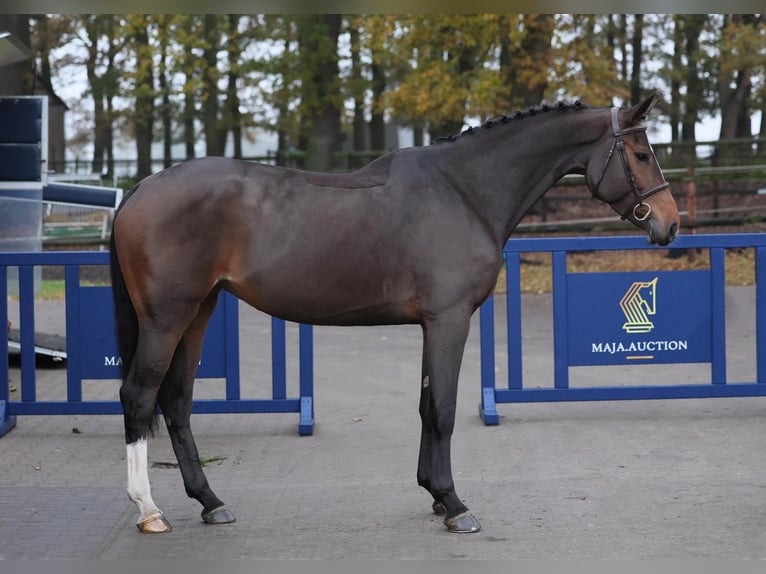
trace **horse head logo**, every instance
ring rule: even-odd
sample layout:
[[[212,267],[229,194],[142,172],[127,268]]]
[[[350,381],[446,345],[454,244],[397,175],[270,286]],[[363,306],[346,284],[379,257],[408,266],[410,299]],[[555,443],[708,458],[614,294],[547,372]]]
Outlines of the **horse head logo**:
[[[632,284],[623,297],[620,302],[620,306],[627,320],[622,327],[627,333],[648,333],[654,328],[654,324],[650,321],[649,316],[655,315],[656,311],[656,289],[658,278],[656,277],[651,281],[645,282],[639,281]]]

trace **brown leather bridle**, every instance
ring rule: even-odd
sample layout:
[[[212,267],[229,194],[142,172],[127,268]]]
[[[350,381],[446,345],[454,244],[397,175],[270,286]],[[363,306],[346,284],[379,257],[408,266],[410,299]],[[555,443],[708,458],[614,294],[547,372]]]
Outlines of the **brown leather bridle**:
[[[627,219],[630,214],[637,221],[645,221],[651,214],[651,206],[643,201],[647,198],[669,187],[669,184],[662,175],[663,182],[648,191],[642,192],[639,187],[626,155],[623,136],[630,133],[646,131],[646,126],[639,125],[620,129],[617,108],[610,108],[611,122],[614,139],[600,176],[593,192],[596,195],[604,177],[615,150],[618,150],[624,167],[627,178],[632,188],[626,194],[614,201],[608,202],[612,206],[621,201],[630,193],[634,194],[635,200],[630,207],[621,214],[622,219]],[[635,211],[641,206],[645,206],[647,213],[639,214]]]

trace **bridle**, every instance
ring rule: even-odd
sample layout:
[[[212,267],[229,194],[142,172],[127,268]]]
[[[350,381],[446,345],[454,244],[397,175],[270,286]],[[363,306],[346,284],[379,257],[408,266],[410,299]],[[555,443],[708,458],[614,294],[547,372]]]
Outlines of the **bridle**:
[[[611,123],[614,139],[610,149],[600,176],[593,192],[595,196],[606,174],[607,169],[616,149],[618,150],[624,167],[627,178],[632,187],[631,191],[614,201],[608,202],[611,206],[623,200],[628,194],[633,193],[635,200],[629,208],[621,215],[622,219],[627,219],[629,214],[637,221],[645,221],[651,214],[651,206],[643,200],[669,187],[669,183],[663,178],[663,182],[648,191],[642,192],[638,186],[635,176],[626,155],[623,136],[630,133],[646,131],[646,126],[639,125],[620,129],[617,108],[610,108]],[[638,214],[636,210],[643,205],[646,209],[646,213]]]

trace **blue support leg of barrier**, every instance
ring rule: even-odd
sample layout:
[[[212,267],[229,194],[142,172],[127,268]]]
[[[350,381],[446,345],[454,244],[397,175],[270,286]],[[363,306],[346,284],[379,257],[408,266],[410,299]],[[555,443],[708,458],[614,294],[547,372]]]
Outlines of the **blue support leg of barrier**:
[[[271,317],[272,366],[272,399],[286,399],[286,328],[284,320],[275,317]]]
[[[479,406],[479,413],[483,421],[486,426],[495,426],[499,424],[499,414],[496,407],[495,389],[483,387],[482,390],[482,400]]]
[[[16,417],[8,414],[8,403],[10,391],[8,352],[8,341],[7,335],[4,344],[0,345],[0,436],[4,435],[14,427],[16,423]],[[7,274],[6,267],[0,267],[0,326],[5,332],[8,322],[7,295]]]
[[[726,384],[727,375],[726,368],[726,330],[725,291],[724,248],[710,248],[711,288],[712,355],[711,368],[711,380],[713,385]]]
[[[499,416],[496,409],[495,398],[495,380],[494,317],[494,300],[491,294],[480,308],[480,352],[482,396],[479,406],[479,413],[485,425],[497,425],[499,421]]]
[[[35,355],[34,280],[34,267],[30,265],[19,266],[19,301],[20,327],[21,361],[21,400],[25,402],[34,402],[36,398],[36,359]]]
[[[8,414],[9,407],[7,400],[0,400],[0,438],[6,434],[13,428],[16,426],[16,416]]]
[[[299,324],[299,371],[300,405],[299,435],[303,436],[312,435],[314,426],[314,409],[313,398],[314,394],[313,383],[313,329],[311,325]]]
[[[239,345],[239,319],[238,315],[239,305],[239,300],[234,296],[229,293],[225,292],[222,295],[225,314],[224,312],[225,353],[226,359],[225,363],[226,377],[226,400],[240,400],[241,396],[240,389],[240,368]]]
[[[554,388],[559,389],[569,388],[568,338],[567,296],[567,253],[563,251],[555,251],[552,255],[553,303],[554,339]]]
[[[508,389],[519,389],[523,388],[522,322],[521,279],[521,259],[519,253],[507,253],[506,258],[506,297],[507,301],[506,310],[507,334],[508,380]]]
[[[301,397],[300,402],[299,436],[309,436],[313,435],[314,420],[313,411],[313,397]]]
[[[65,265],[65,298],[67,345],[67,400],[74,402],[82,400],[82,366],[81,347],[79,339],[76,335],[81,328],[79,320],[81,312],[80,271],[79,265]]]
[[[766,384],[766,334],[763,329],[766,329],[766,247],[758,247],[756,250],[756,284],[758,287],[756,290],[756,339],[757,373],[756,382],[760,384]]]

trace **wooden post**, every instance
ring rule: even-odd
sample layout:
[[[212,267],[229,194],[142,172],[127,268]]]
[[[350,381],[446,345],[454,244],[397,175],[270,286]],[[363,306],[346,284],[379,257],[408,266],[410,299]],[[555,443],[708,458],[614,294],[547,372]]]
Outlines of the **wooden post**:
[[[687,209],[687,225],[689,234],[696,234],[696,188],[694,180],[694,167],[690,165],[686,170],[686,174],[685,189]],[[693,262],[696,258],[696,249],[688,249],[687,257],[689,262]]]

